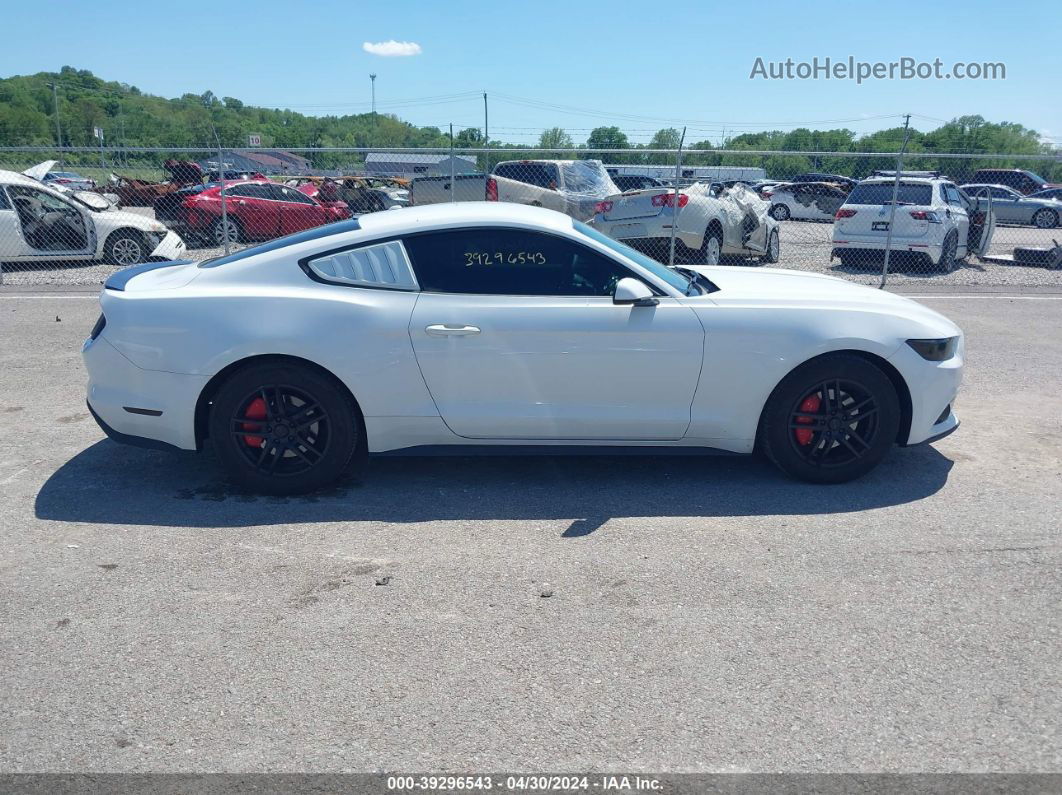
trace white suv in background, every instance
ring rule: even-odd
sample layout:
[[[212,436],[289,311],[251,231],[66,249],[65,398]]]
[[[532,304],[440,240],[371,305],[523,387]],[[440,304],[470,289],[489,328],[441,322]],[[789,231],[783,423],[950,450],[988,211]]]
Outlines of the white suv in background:
[[[995,225],[995,218],[988,199],[972,200],[947,178],[932,176],[908,176],[901,173],[891,243],[891,262],[913,261],[925,263],[944,272],[951,272],[957,263],[972,253],[984,256],[988,251]],[[845,202],[837,211],[833,229],[832,256],[840,259],[843,265],[868,265],[883,261],[886,241],[889,234],[890,215],[894,186],[894,176],[881,176],[864,180],[855,186]]]

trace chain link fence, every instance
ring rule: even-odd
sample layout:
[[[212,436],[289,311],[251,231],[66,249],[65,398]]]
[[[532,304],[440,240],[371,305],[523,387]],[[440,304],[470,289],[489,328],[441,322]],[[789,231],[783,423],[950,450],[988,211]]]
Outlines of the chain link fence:
[[[1062,187],[1062,158],[1008,155],[879,154],[875,153],[706,150],[380,149],[122,149],[0,148],[0,276],[5,284],[98,284],[117,269],[152,259],[207,259],[241,247],[366,213],[449,202],[494,201],[543,206],[581,220],[665,263],[770,266],[817,272],[879,285],[887,269],[889,283],[1015,285],[1062,284]]]

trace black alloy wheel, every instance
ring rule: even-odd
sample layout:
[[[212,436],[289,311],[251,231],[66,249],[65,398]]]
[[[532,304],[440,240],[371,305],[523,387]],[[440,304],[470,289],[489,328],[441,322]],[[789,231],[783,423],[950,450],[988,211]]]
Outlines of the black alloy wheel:
[[[250,490],[275,494],[297,494],[319,489],[335,481],[355,456],[361,434],[357,408],[350,396],[335,379],[320,370],[295,363],[272,363],[265,362],[236,371],[218,390],[214,398],[210,418],[210,438],[221,462],[234,480]]]

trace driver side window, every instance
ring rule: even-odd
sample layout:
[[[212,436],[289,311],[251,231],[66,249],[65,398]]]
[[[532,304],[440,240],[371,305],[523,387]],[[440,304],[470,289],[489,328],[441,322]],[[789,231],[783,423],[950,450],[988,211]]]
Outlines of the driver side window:
[[[563,237],[516,229],[482,228],[429,233],[407,237],[404,243],[422,290],[428,292],[503,295],[558,296],[611,296],[618,280],[635,275],[620,263]]]

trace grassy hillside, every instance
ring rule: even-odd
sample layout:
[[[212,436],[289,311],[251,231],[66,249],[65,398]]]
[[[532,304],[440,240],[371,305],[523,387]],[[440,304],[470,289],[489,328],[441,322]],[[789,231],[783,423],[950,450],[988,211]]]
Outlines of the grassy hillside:
[[[93,127],[102,127],[108,145],[122,141],[129,146],[215,146],[215,132],[225,147],[246,146],[248,133],[261,134],[263,147],[332,146],[447,146],[450,140],[436,128],[419,128],[391,116],[370,114],[312,117],[289,111],[249,106],[232,97],[217,98],[210,90],[200,95],[188,94],[174,100],[143,93],[133,85],[103,80],[86,71],[64,66],[59,73],[44,73],[0,79],[0,145],[53,145],[56,141],[53,91],[48,84],[57,83],[63,145],[94,146]]]

